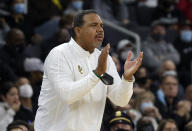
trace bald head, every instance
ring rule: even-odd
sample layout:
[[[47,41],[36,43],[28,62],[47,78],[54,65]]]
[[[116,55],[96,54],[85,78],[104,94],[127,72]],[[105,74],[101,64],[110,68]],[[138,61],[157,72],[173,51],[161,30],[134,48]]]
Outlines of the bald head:
[[[25,37],[23,32],[19,29],[14,28],[12,29],[7,33],[6,40],[7,45],[12,46],[25,44]]]
[[[172,70],[176,70],[176,67],[174,62],[170,60],[168,60],[164,62],[161,67],[161,71],[162,73],[168,71]]]

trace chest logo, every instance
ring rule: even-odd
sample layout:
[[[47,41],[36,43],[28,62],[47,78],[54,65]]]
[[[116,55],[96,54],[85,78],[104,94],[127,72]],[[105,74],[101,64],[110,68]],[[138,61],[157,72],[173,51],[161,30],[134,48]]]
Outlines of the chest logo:
[[[83,74],[82,68],[79,64],[78,67],[78,71],[81,73],[79,74]]]

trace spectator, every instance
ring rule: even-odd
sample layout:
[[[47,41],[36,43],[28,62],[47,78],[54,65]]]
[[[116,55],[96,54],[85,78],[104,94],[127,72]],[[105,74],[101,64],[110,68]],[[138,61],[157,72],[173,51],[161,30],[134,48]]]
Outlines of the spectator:
[[[155,96],[149,91],[148,91],[146,92],[145,92],[141,94],[136,97],[135,106],[136,109],[141,112],[143,116],[147,116],[151,121],[154,129],[156,130],[158,125],[157,122],[161,120],[162,118],[161,114],[160,114],[158,109],[154,104],[155,100]]]
[[[121,107],[117,106],[116,109],[117,111],[121,111],[125,113],[129,116],[130,116],[130,117],[133,122],[135,127],[137,126],[138,119],[139,120],[142,116],[142,114],[140,113],[141,112],[133,108],[134,107],[130,104],[125,105],[127,106]]]
[[[10,2],[10,6],[11,12],[12,12],[10,16],[6,17],[6,21],[11,28],[18,28],[23,31],[26,37],[26,41],[28,41],[29,42],[34,33],[33,23],[32,23],[30,18],[26,14],[27,9],[27,5],[24,2],[24,0],[13,0]]]
[[[167,61],[164,61],[162,65],[161,65],[159,70],[158,73],[155,72],[152,77],[153,79],[153,83],[151,85],[150,90],[154,93],[156,94],[158,91],[160,84],[161,77],[168,75],[172,75],[173,76],[178,77],[178,75],[177,71],[176,66],[173,61],[169,60],[165,60]],[[179,86],[178,97],[179,99],[183,99],[184,97],[184,91],[182,83],[180,84],[179,82]]]
[[[146,116],[142,117],[138,122],[137,127],[137,131],[155,131],[153,127],[152,122],[150,118]]]
[[[30,126],[24,121],[20,120],[15,120],[17,121],[14,121],[8,125],[7,130],[7,131],[11,131],[16,128],[19,128],[23,131],[29,131],[30,130]]]
[[[33,93],[33,92],[32,88],[28,79],[24,77],[20,77],[17,82],[17,85],[19,89],[20,100],[22,105],[26,108],[30,110],[32,110],[32,103],[30,98],[32,97]]]
[[[171,119],[166,119],[168,120],[162,120],[159,125],[157,131],[165,131],[170,130],[168,131],[172,130],[170,131],[174,130],[172,131],[178,131],[177,125],[176,125],[175,121]]]
[[[25,47],[25,36],[21,30],[17,29],[11,29],[7,34],[6,39],[6,43],[0,50],[0,60],[5,63],[7,67],[9,67],[16,76],[20,76],[25,74],[23,66],[24,58],[25,60],[26,56],[23,52]]]
[[[126,61],[128,54],[130,51],[135,52],[135,48],[133,43],[127,39],[123,39],[119,41],[117,47],[118,54],[120,59],[119,58],[121,65],[121,75],[124,69],[123,68],[123,64],[121,63],[124,63]],[[135,53],[132,53],[132,58],[131,59],[135,58]]]
[[[17,112],[14,118],[16,120],[23,120],[29,123],[30,123],[34,120],[34,116],[32,108],[32,103],[31,98],[33,94],[33,91],[28,79],[23,77],[23,79],[21,76],[17,82],[17,84],[19,91],[20,98],[21,104],[19,111]]]
[[[189,70],[191,70],[192,52],[192,46],[191,48],[192,40],[192,24],[188,21],[184,21],[181,26],[178,37],[175,41],[174,44],[175,48],[177,49],[180,54],[181,60],[180,64],[178,66],[178,70],[180,75],[181,81],[184,85],[184,86],[188,86],[186,85],[190,84],[191,77],[189,76],[191,75]]]
[[[20,103],[19,99],[18,90],[15,85],[14,85],[11,83],[4,83],[4,84],[1,88],[1,97],[3,101],[3,102],[0,103],[0,127],[1,131],[6,131],[7,126],[12,122],[16,113],[20,108]]]
[[[141,66],[136,73],[135,76],[136,82],[135,80],[136,84],[135,82],[134,93],[136,95],[138,95],[144,92],[145,91],[146,91],[150,90],[151,82],[152,82],[150,78],[149,77],[147,70],[144,66]]]
[[[134,131],[134,125],[130,117],[126,114],[120,111],[116,111],[114,115],[109,121],[110,129],[109,131],[116,131],[125,130]]]
[[[38,107],[38,100],[41,88],[42,81],[43,75],[43,64],[41,60],[37,58],[27,58],[24,63],[25,71],[27,72],[27,76],[30,82],[33,89],[33,94],[32,98],[33,110],[34,114],[36,114],[36,111]]]
[[[172,118],[177,108],[178,99],[177,95],[178,97],[178,81],[177,77],[169,74],[167,75],[162,76],[161,82],[160,85],[160,91],[162,92],[157,94],[157,95],[155,104],[158,108],[163,118]]]
[[[144,57],[143,61],[143,65],[145,65],[149,70],[150,71],[157,71],[160,67],[160,65],[164,62],[162,61],[168,60],[172,60],[174,63],[179,64],[180,60],[180,58],[179,54],[176,49],[175,49],[171,43],[167,43],[165,40],[165,37],[166,31],[164,26],[157,24],[158,25],[153,25],[151,32],[148,38],[147,39],[142,45],[143,50],[145,54]]]

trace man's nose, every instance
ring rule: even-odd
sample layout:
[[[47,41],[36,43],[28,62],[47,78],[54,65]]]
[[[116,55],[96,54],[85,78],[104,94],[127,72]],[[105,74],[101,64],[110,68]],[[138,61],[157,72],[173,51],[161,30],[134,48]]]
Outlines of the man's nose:
[[[104,32],[104,29],[103,28],[99,26],[97,30],[97,32]]]

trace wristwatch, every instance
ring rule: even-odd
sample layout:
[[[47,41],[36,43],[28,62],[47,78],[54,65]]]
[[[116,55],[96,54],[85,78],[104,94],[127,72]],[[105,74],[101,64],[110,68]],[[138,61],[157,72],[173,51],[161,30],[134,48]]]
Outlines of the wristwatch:
[[[111,76],[107,73],[102,74],[101,76],[97,74],[95,70],[93,70],[93,73],[106,85],[112,85],[113,83],[113,77]]]

